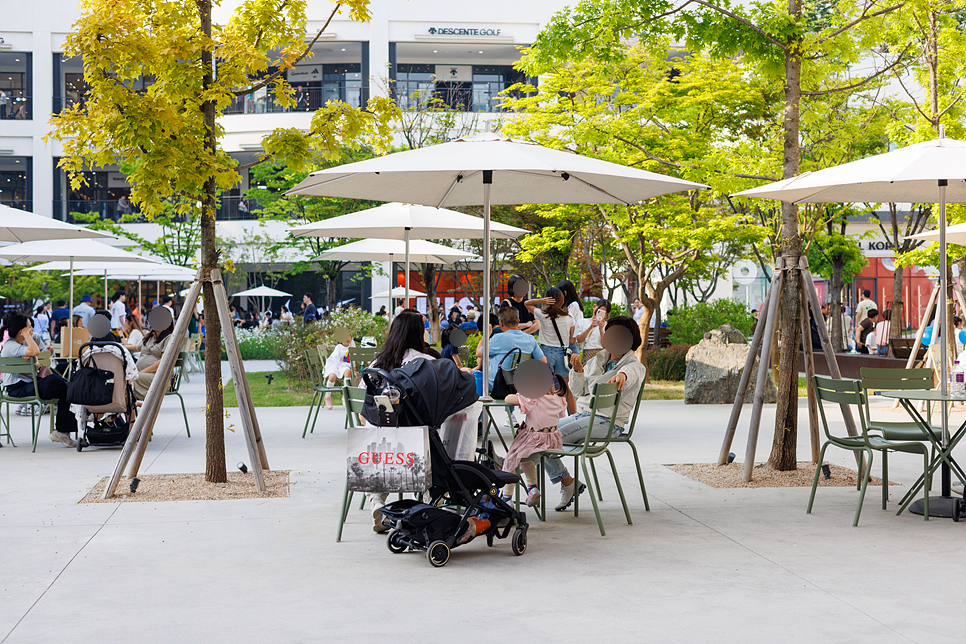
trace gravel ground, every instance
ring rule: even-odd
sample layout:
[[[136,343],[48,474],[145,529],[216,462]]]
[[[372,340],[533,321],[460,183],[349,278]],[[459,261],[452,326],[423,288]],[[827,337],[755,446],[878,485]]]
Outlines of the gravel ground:
[[[736,462],[722,466],[708,463],[694,464],[681,464],[665,465],[672,470],[714,488],[763,488],[786,487],[812,487],[815,470],[814,464],[810,462],[799,462],[796,471],[780,472],[773,470],[763,463],[756,465],[753,472],[752,481],[746,483],[741,480],[743,467],[741,463]],[[831,469],[831,479],[826,479],[822,475],[819,479],[819,487],[856,487],[857,471],[832,464]],[[881,478],[872,477],[869,486],[881,486]]]
[[[264,471],[264,475],[267,491],[263,494],[256,491],[253,473],[228,472],[228,483],[221,484],[204,482],[204,474],[142,475],[136,493],[130,494],[130,479],[122,478],[113,496],[106,500],[100,498],[109,478],[103,478],[80,503],[155,502],[241,499],[258,498],[277,498],[289,496],[289,473],[285,471]]]

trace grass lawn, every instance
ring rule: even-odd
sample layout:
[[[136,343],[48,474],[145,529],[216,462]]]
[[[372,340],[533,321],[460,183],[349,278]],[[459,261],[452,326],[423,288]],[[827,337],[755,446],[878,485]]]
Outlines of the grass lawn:
[[[280,372],[248,372],[247,376],[255,407],[307,406],[311,404],[313,396],[311,383],[291,380]],[[234,382],[229,382],[224,391],[224,407],[236,407],[237,403]],[[341,407],[341,393],[333,393],[333,404]],[[265,376],[269,374],[274,376],[270,385]]]

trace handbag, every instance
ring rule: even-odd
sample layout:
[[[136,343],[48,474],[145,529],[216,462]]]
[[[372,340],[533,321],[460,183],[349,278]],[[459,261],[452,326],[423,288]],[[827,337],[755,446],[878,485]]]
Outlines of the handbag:
[[[569,368],[569,360],[573,353],[570,347],[569,343],[564,343],[558,327],[555,318],[550,318],[554,329],[559,341],[561,345],[565,350],[565,356],[567,360],[567,365]]]
[[[515,369],[504,369],[502,366],[510,356],[517,352],[522,359],[522,350],[519,348],[514,348],[508,352],[501,358],[497,364],[497,371],[494,378],[494,382],[490,394],[495,400],[504,400],[507,395],[516,394],[517,390],[513,382],[513,373]],[[518,359],[517,364],[520,364]]]
[[[113,401],[115,381],[113,372],[97,368],[93,360],[92,353],[88,352],[87,364],[82,363],[80,368],[74,372],[66,390],[65,401],[69,404],[77,404],[87,406],[100,406],[109,404]]]
[[[349,429],[347,444],[347,473],[348,489],[354,492],[393,493],[414,493],[426,491],[432,483],[429,430],[428,425],[396,427],[390,426],[377,427],[368,425],[363,427]]]

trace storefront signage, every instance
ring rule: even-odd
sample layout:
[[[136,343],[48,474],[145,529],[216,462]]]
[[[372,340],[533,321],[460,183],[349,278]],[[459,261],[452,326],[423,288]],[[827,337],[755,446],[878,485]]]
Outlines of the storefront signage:
[[[107,177],[108,183],[107,187],[110,189],[117,188],[130,188],[130,185],[125,174],[121,172],[108,172]]]
[[[473,78],[472,65],[435,65],[435,77],[438,82],[472,82]]]
[[[493,28],[469,28],[447,27],[430,27],[427,32],[432,35],[440,35],[447,36],[451,35],[458,36],[500,36],[502,30]]]
[[[297,65],[287,71],[287,80],[290,82],[310,82],[323,80],[323,74],[322,65]]]
[[[890,242],[882,240],[878,240],[876,241],[861,241],[859,242],[861,250],[870,251],[890,251],[894,249]]]

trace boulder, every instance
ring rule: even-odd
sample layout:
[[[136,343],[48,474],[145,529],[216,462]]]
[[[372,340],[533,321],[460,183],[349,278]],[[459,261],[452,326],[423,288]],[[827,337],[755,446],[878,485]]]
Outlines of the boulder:
[[[728,323],[705,334],[704,339],[690,349],[686,357],[685,402],[689,404],[729,404],[734,402],[742,372],[750,348],[743,334]],[[756,360],[744,400],[745,403],[751,403],[753,399],[759,361]],[[777,391],[770,375],[767,379],[764,400],[770,404],[777,401]]]

